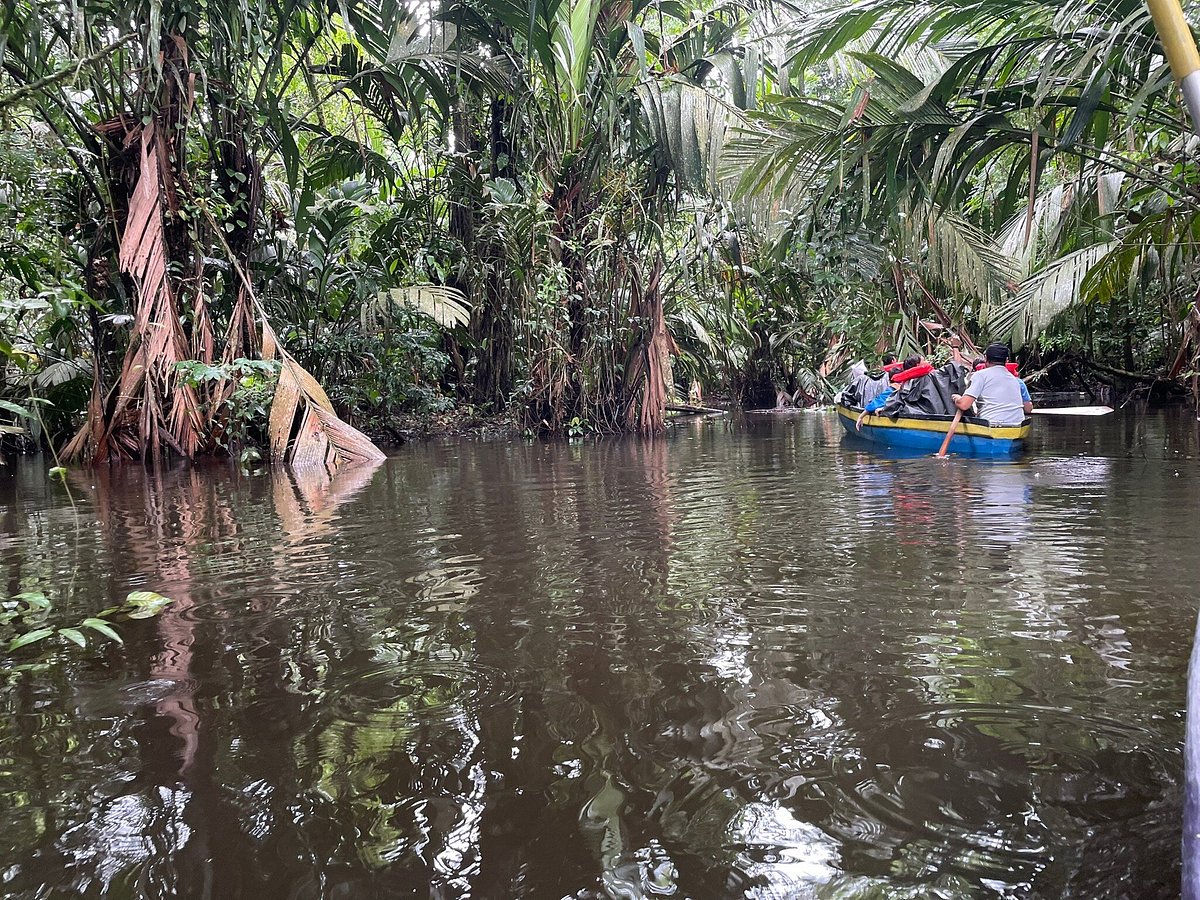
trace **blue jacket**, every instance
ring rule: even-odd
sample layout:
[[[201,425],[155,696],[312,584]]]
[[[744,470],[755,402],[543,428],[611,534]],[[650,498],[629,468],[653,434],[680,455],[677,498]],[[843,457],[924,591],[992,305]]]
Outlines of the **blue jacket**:
[[[895,387],[889,386],[880,394],[875,398],[866,404],[864,408],[866,412],[871,413],[877,412],[884,407],[887,401],[895,392]]]

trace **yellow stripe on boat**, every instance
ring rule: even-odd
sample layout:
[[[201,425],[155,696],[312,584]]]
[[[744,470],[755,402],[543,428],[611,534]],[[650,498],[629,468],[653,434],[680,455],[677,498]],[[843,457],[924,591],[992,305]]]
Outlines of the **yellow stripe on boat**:
[[[936,432],[944,434],[948,431],[951,420],[931,420],[900,417],[893,419],[885,415],[869,414],[863,419],[863,425],[878,428],[898,428]],[[973,436],[984,438],[1017,440],[1028,438],[1032,427],[1028,424],[1009,426],[997,426],[983,425],[962,421],[954,433],[958,435]],[[857,418],[859,412],[838,404],[835,408],[839,414],[853,420]]]

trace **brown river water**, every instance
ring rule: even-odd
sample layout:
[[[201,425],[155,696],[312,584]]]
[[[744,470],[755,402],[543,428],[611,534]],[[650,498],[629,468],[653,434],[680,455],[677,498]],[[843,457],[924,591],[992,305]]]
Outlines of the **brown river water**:
[[[1031,451],[1010,462],[888,457],[844,439],[831,413],[686,423],[661,440],[616,438],[569,443],[452,440],[401,448],[379,467],[326,480],[240,474],[225,465],[73,474],[74,506],[36,460],[0,471],[0,574],[9,592],[40,585],[73,621],[146,588],[175,599],[161,617],[120,625],[126,644],[60,652],[48,669],[0,679],[0,892],[9,897],[434,898],[691,898],[1166,897],[1178,896],[1185,677],[1200,575],[1196,421],[1186,413],[1128,413],[1102,419],[1038,421]]]

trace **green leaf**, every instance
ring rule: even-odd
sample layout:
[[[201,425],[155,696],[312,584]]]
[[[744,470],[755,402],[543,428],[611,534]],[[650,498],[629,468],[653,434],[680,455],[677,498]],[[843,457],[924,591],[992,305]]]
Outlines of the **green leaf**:
[[[14,595],[12,599],[20,602],[33,609],[49,609],[52,604],[43,592],[37,591],[24,592]]]
[[[124,611],[130,619],[144,619],[153,617],[161,613],[173,600],[155,592],[147,591],[134,591],[127,595]]]
[[[1062,134],[1057,148],[1059,152],[1072,148],[1084,134],[1094,117],[1109,83],[1110,71],[1099,66],[1081,95],[1076,111],[1069,124]]]
[[[86,637],[79,630],[72,628],[60,628],[57,633],[73,642],[82,648],[86,648],[87,644]]]
[[[29,419],[35,418],[34,414],[28,409],[24,407],[8,401],[0,400],[0,410],[4,410],[24,418]]]
[[[55,633],[53,628],[40,628],[18,636],[11,641],[9,645],[9,651],[15,650],[42,640]]]
[[[627,21],[625,24],[628,32],[634,56],[638,69],[639,78],[644,81],[647,76],[647,59],[645,37],[642,28],[632,21]]]
[[[65,482],[67,473],[67,469],[61,466],[51,467],[48,473],[48,477],[52,480],[56,479],[62,482]]]
[[[123,645],[123,640],[115,630],[109,624],[98,618],[89,618],[80,623],[82,627],[87,627]]]

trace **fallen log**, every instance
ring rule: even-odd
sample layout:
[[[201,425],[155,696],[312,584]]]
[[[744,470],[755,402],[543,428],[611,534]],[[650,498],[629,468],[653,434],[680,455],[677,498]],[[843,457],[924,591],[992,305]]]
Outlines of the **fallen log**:
[[[687,415],[724,414],[726,410],[702,406],[698,406],[678,404],[669,404],[665,406],[666,411]]]

